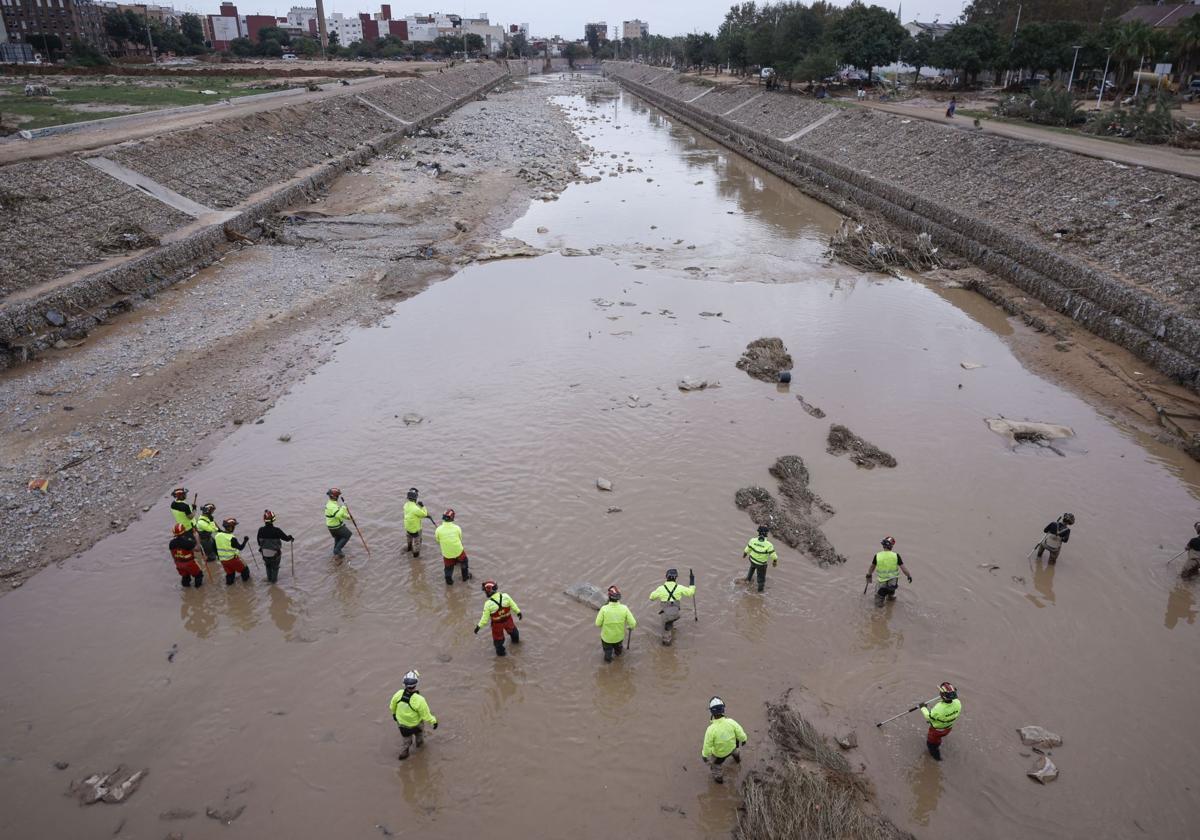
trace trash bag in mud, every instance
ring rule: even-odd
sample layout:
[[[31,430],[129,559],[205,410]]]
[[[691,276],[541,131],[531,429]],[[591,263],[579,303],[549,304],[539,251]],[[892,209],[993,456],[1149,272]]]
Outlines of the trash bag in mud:
[[[1028,771],[1026,775],[1042,784],[1046,784],[1051,781],[1055,780],[1058,776],[1058,769],[1048,756],[1041,756],[1033,768]]]

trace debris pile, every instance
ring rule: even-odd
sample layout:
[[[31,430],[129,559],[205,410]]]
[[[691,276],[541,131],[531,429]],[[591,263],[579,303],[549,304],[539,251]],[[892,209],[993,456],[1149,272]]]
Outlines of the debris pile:
[[[944,262],[928,233],[921,232],[908,243],[900,232],[880,220],[867,220],[861,224],[844,217],[838,230],[831,237],[827,253],[840,261],[865,271],[892,273],[896,268],[922,272],[942,267]]]
[[[896,467],[898,462],[893,456],[861,438],[842,425],[833,423],[829,430],[827,452],[835,456],[849,453],[850,458],[857,466],[867,469],[872,469],[878,466],[890,468]]]
[[[111,223],[97,240],[96,245],[101,251],[110,253],[117,252],[138,250],[159,245],[161,240],[158,236],[147,231],[138,224],[127,221]]]
[[[736,362],[736,367],[757,379],[767,382],[778,382],[780,371],[790,371],[793,366],[793,361],[782,340],[777,337],[763,337],[749,343],[741,358]]]
[[[845,562],[846,558],[838,553],[820,529],[820,524],[834,514],[834,509],[808,488],[809,473],[799,456],[782,456],[770,469],[771,474],[779,480],[783,502],[777,500],[764,488],[753,486],[739,489],[735,495],[735,503],[739,509],[745,510],[755,524],[770,527],[772,535],[790,547],[810,555],[822,566]]]

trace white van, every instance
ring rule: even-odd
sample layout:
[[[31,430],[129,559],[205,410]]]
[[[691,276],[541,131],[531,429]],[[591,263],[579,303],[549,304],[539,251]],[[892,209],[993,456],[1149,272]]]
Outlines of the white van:
[[[297,60],[297,55],[290,53],[286,53],[281,56],[282,60],[287,61],[293,61]]]

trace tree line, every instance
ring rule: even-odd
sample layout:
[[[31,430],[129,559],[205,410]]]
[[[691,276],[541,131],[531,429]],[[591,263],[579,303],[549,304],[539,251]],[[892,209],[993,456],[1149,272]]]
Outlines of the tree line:
[[[1139,21],[1123,24],[1117,19],[1135,0],[1110,0],[1099,12],[1094,0],[1045,0],[1039,4],[1012,0],[975,0],[964,9],[961,22],[938,39],[925,31],[912,38],[892,11],[857,1],[843,8],[818,0],[814,2],[742,3],[731,7],[716,32],[673,37],[649,36],[588,45],[594,57],[628,59],[704,72],[722,66],[739,75],[761,67],[772,67],[784,81],[818,81],[834,75],[840,67],[851,66],[870,75],[874,68],[900,62],[913,66],[915,78],[924,67],[951,70],[962,85],[976,84],[982,72],[1055,76],[1076,66],[1077,73],[1088,75],[1110,63],[1122,88],[1128,85],[1140,64],[1171,63],[1185,84],[1200,63],[1200,15],[1193,16],[1172,30],[1157,30]]]

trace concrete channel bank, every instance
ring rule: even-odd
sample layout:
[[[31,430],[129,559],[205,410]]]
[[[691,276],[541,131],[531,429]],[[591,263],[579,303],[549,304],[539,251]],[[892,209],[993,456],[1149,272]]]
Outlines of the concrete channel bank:
[[[604,72],[626,89],[852,216],[870,211],[907,230],[928,232],[941,245],[1000,277],[1097,334],[1132,351],[1190,388],[1200,391],[1200,262],[1195,255],[1200,182],[1102,161],[1028,143],[957,130],[881,112],[838,106],[747,85],[713,87],[664,69],[609,61]]]
[[[510,75],[509,68],[491,63],[467,64],[419,79],[402,79],[364,92],[348,86],[345,95],[220,121],[75,155],[15,163],[0,168],[0,368],[18,363],[61,340],[83,335],[107,314],[180,279],[217,258],[230,241],[256,228],[259,221],[331,182],[338,175],[495,86]],[[157,238],[162,244],[120,254],[120,238],[130,232]]]

